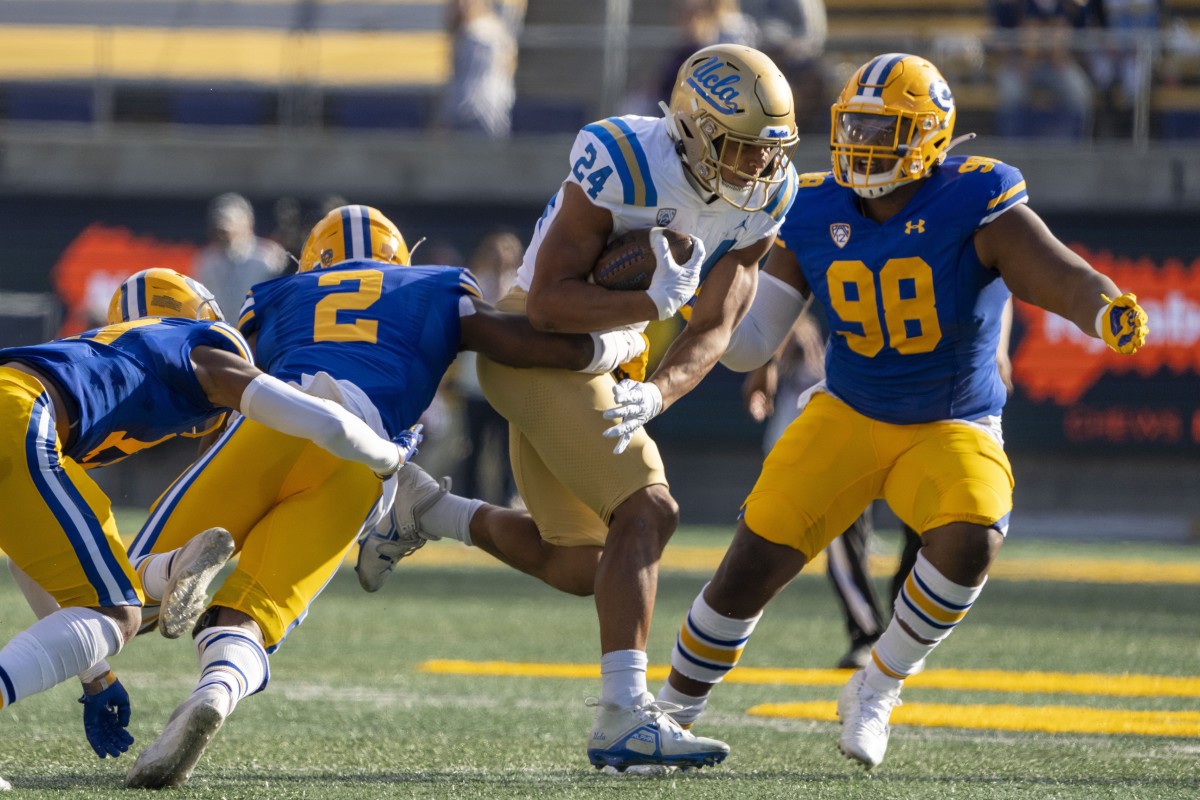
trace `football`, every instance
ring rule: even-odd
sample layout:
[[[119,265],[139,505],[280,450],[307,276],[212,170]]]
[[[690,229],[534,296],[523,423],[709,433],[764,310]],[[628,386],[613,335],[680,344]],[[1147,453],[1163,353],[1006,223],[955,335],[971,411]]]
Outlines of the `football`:
[[[649,287],[656,267],[656,260],[650,245],[650,228],[630,231],[611,241],[596,262],[592,274],[594,283],[605,288],[619,290],[644,290]],[[672,256],[677,263],[686,262],[692,255],[692,238],[681,232],[665,228],[664,233],[670,246]]]

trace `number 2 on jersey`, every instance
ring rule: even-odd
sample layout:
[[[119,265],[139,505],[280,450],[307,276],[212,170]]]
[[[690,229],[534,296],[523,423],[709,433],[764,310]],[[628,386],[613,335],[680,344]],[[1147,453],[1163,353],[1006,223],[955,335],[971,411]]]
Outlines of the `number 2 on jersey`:
[[[353,315],[345,312],[365,311],[379,299],[382,293],[383,275],[379,270],[352,270],[323,273],[317,282],[321,286],[334,286],[353,281],[358,283],[358,291],[342,291],[329,294],[316,303],[314,322],[314,342],[331,341],[377,343],[378,320],[353,319]],[[339,312],[343,313],[342,319],[350,318],[354,321],[339,321]]]
[[[940,340],[942,334],[937,316],[932,269],[922,258],[889,258],[877,277],[882,303],[878,303],[875,276],[862,261],[833,261],[827,272],[830,303],[842,321],[862,330],[837,330],[854,352],[867,357],[874,357],[887,345],[904,355],[931,352]]]

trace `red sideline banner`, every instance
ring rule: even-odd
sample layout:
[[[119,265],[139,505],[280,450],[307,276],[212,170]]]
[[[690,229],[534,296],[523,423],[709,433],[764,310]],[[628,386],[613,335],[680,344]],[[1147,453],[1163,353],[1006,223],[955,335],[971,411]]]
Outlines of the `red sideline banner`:
[[[1070,247],[1111,278],[1122,290],[1135,293],[1148,316],[1150,330],[1145,347],[1131,357],[1110,352],[1101,340],[1083,334],[1073,323],[1019,301],[1016,306],[1019,333],[1012,356],[1014,382],[1017,388],[1014,407],[1024,416],[1040,412],[1060,414],[1060,442],[1075,444],[1137,444],[1177,448],[1200,444],[1200,258],[1188,264],[1173,258],[1159,264],[1147,258],[1117,257],[1074,244]]]
[[[93,223],[80,232],[63,252],[53,269],[54,287],[65,307],[64,321],[58,336],[73,335],[103,324],[109,301],[121,282],[132,273],[149,268],[169,268],[185,274],[190,274],[197,249],[196,245],[162,242],[150,236],[139,236],[124,228]]]

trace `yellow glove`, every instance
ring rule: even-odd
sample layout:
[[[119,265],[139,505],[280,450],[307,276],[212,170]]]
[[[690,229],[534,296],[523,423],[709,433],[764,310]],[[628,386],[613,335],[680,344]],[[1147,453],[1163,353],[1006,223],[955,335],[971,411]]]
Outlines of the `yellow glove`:
[[[643,332],[639,333],[647,343],[641,354],[630,360],[619,365],[613,373],[615,379],[619,382],[624,379],[628,379],[640,382],[645,380],[648,367],[650,351],[650,342],[648,336]]]
[[[1110,349],[1121,354],[1133,354],[1145,343],[1146,336],[1149,331],[1147,316],[1143,309],[1138,305],[1136,295],[1127,292],[1114,299],[1109,299],[1105,294],[1100,296],[1108,305],[1101,311],[1097,321],[1098,332]]]

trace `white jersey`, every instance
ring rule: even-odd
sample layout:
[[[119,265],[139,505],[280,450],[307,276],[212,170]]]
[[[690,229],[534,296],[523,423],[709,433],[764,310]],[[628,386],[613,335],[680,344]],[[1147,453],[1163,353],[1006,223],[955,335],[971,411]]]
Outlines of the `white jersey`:
[[[629,231],[659,226],[698,236],[704,243],[708,256],[701,272],[701,281],[724,254],[776,234],[794,197],[797,181],[795,169],[789,164],[787,180],[779,185],[773,199],[758,211],[744,211],[719,198],[706,202],[690,182],[663,118],[627,116],[613,117],[590,124],[579,132],[570,153],[571,169],[562,189],[552,198],[537,225],[517,275],[516,285],[527,291],[531,286],[539,245],[562,204],[562,195],[568,181],[579,185],[593,203],[610,211],[613,218],[613,239]],[[755,187],[754,192],[767,191],[761,187]]]

